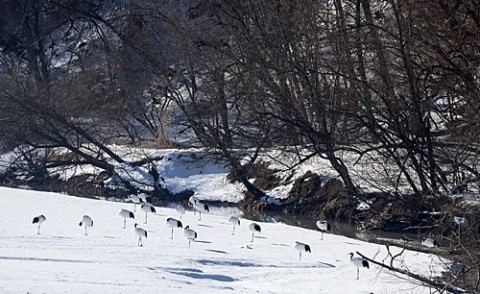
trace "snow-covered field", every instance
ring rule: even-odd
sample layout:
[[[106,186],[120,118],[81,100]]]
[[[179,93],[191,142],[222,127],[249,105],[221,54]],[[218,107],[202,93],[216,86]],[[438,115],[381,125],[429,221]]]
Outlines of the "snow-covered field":
[[[348,253],[357,251],[381,261],[387,256],[384,246],[330,234],[325,235],[322,241],[320,232],[289,226],[279,223],[260,223],[262,230],[252,243],[247,219],[241,219],[241,224],[232,236],[232,226],[227,222],[230,215],[202,214],[202,221],[188,209],[181,220],[184,226],[188,225],[198,232],[198,239],[187,250],[188,242],[180,228],[174,231],[174,239],[170,239],[170,229],[165,222],[167,217],[180,217],[174,208],[157,208],[157,213],[149,215],[148,224],[144,224],[144,215],[137,210],[135,221],[149,233],[143,247],[138,247],[132,219],[127,222],[127,229],[123,229],[123,220],[117,213],[122,208],[133,210],[133,204],[80,198],[58,194],[6,188],[0,188],[0,205],[1,209],[0,226],[0,293],[227,293],[233,291],[241,293],[431,293],[429,289],[404,276],[397,276],[371,264],[369,269],[360,268],[360,279],[356,281],[356,268],[350,263]],[[438,275],[443,266],[437,256],[407,251],[397,260],[413,272],[427,276]],[[295,240],[309,244],[312,252],[302,254],[302,261],[293,247]],[[94,223],[87,237],[79,223],[84,214],[91,216]],[[32,218],[43,213],[47,219],[40,227],[41,234],[37,236],[37,225],[32,224]],[[400,248],[392,248],[393,253],[399,252]]]

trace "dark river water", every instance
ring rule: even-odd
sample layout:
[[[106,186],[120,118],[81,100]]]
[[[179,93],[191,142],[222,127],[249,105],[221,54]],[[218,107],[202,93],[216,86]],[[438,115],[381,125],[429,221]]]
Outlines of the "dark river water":
[[[406,234],[378,231],[367,231],[358,229],[356,225],[351,223],[328,220],[329,224],[331,225],[331,229],[330,233],[340,235],[365,241],[373,242],[379,238],[400,240],[407,238],[411,240],[416,240],[421,239],[421,237],[413,234]],[[303,216],[287,215],[271,213],[267,213],[261,216],[245,213],[242,216],[248,219],[266,222],[278,222],[290,225],[313,230],[319,230],[316,225],[317,219],[307,218]]]

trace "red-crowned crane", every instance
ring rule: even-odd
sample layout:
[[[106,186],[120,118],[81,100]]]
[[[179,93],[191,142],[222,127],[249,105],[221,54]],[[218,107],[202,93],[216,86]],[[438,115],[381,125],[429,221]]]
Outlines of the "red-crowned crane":
[[[199,219],[197,220],[201,221],[201,213],[204,212],[209,212],[209,208],[208,204],[201,202],[197,197],[193,196],[192,195],[189,199],[189,205],[191,205],[192,206],[194,211],[194,216],[198,210],[199,214]]]
[[[356,278],[358,281],[359,277],[359,268],[362,267],[362,268],[365,267],[368,269],[369,269],[369,265],[368,261],[359,256],[354,256],[354,253],[349,253],[351,263],[356,266],[357,270],[357,276]]]
[[[145,193],[140,193],[139,192],[138,197],[141,199],[142,203],[146,204],[151,203],[152,198],[149,195]]]
[[[179,218],[182,219],[182,217],[185,213],[185,208],[182,204],[178,204],[176,207],[176,210],[179,215]]]
[[[311,253],[311,249],[309,245],[301,242],[296,241],[294,247],[298,252],[299,250],[299,261],[301,261],[302,252],[306,252]]]
[[[38,222],[37,234],[40,235],[40,227],[42,223],[46,221],[46,217],[44,215],[40,215],[35,217],[34,216],[32,223],[33,224],[37,224]]]
[[[194,204],[194,208],[199,214],[199,219],[197,220],[201,221],[202,212],[209,212],[209,208],[208,204],[198,201]]]
[[[171,239],[173,239],[173,234],[174,228],[183,228],[182,222],[174,218],[170,217],[168,219],[167,217],[166,223],[170,228],[171,226]]]
[[[232,234],[233,236],[235,232],[235,228],[237,225],[240,226],[240,219],[238,217],[232,216],[231,216],[228,221],[229,223],[233,225],[233,229]]]
[[[188,205],[192,207],[193,207],[194,216],[195,214],[196,216],[196,211],[195,207],[196,203],[200,201],[196,196],[191,196],[188,201]]]
[[[254,237],[255,233],[260,233],[261,231],[261,227],[257,224],[253,222],[249,224],[249,229],[252,233],[251,243],[252,242],[254,241]]]
[[[316,224],[319,229],[321,233],[321,240],[323,240],[323,234],[326,233],[330,232],[331,228],[330,224],[325,220],[320,220],[316,222]]]
[[[189,240],[188,247],[189,250],[190,246],[191,241],[196,239],[198,235],[197,236],[197,232],[192,229],[191,230],[189,226],[186,226],[184,230],[184,236]]]
[[[87,227],[93,227],[93,220],[87,215],[83,215],[82,220],[79,224],[79,226],[82,226],[82,224],[85,228],[85,235],[88,235],[87,231]]]
[[[142,237],[147,238],[147,231],[141,227],[140,228],[136,222],[134,225],[135,234],[139,237],[137,244],[137,245],[141,247],[143,246],[143,242]]]
[[[141,199],[138,195],[134,194],[130,194],[132,195],[129,195],[129,199],[131,200],[134,205],[134,212],[136,212],[136,205],[138,204],[142,204],[143,202],[142,197]]]
[[[123,208],[119,211],[118,215],[122,217],[124,220],[124,229],[126,229],[126,219],[128,218],[135,219],[135,217],[134,213],[126,209],[123,209]]]
[[[144,213],[145,211],[145,222],[143,223],[147,224],[147,217],[148,213],[156,213],[156,211],[154,207],[152,205],[148,204],[143,204],[141,207],[141,209]]]

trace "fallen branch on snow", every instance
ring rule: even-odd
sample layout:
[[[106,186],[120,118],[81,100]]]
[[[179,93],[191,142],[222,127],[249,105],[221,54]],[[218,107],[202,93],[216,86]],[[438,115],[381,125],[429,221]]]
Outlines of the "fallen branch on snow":
[[[442,283],[417,274],[411,272],[403,269],[397,268],[392,265],[393,261],[388,265],[374,260],[369,258],[357,251],[356,253],[363,258],[369,262],[376,265],[389,270],[395,272],[402,274],[417,280],[423,283],[443,291],[447,290],[453,293],[464,293],[465,291],[453,285],[446,283]],[[396,256],[392,258],[398,257],[398,255],[394,255]]]

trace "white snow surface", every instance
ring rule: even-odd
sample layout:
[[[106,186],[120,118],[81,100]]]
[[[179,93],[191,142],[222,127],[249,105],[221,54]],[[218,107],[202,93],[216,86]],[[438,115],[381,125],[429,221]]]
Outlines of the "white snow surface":
[[[387,254],[384,246],[326,233],[321,241],[321,232],[286,225],[281,223],[258,223],[262,229],[252,243],[248,225],[250,221],[243,218],[232,236],[232,225],[227,222],[231,215],[211,214],[202,214],[202,221],[189,209],[181,219],[184,227],[188,225],[198,233],[198,238],[187,250],[188,242],[181,229],[174,230],[174,238],[170,239],[171,228],[165,222],[168,217],[181,218],[174,208],[157,208],[157,213],[149,215],[148,225],[143,223],[144,215],[137,211],[136,222],[149,233],[143,247],[138,247],[132,219],[127,221],[127,229],[123,229],[123,220],[117,213],[122,208],[133,210],[133,204],[81,198],[59,194],[0,187],[0,205],[2,213],[0,219],[0,262],[3,268],[0,278],[0,293],[227,293],[231,292],[244,293],[430,293],[430,289],[405,276],[394,274],[371,264],[369,269],[360,269],[360,279],[356,281],[356,268],[350,263],[348,253],[358,251],[379,261],[385,259]],[[445,264],[436,256],[406,250],[395,265],[426,276],[439,275]],[[312,253],[303,253],[301,262],[294,247],[296,240],[310,245]],[[84,236],[84,228],[78,225],[85,213],[93,219],[94,226],[90,228],[88,236]],[[34,216],[44,214],[46,218],[37,236],[37,225],[31,223]],[[401,248],[391,247],[392,254],[398,253]]]

